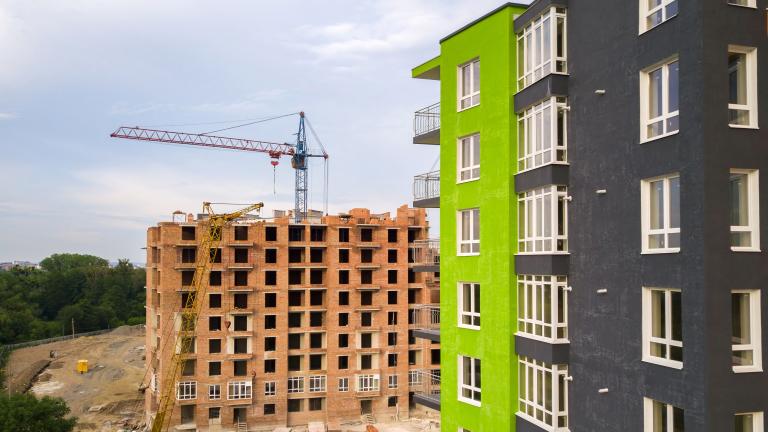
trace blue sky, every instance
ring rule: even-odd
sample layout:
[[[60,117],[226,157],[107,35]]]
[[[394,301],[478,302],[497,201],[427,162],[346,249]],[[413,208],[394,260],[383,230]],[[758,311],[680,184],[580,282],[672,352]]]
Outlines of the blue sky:
[[[295,1],[77,0],[57,1],[0,0],[0,183],[0,260],[39,260],[55,252],[92,253],[111,260],[126,258],[143,263],[146,227],[169,219],[174,209],[197,213],[202,202],[266,202],[266,212],[293,207],[293,172],[284,158],[277,172],[277,195],[273,194],[272,169],[266,155],[207,150],[112,139],[108,135],[119,125],[160,126],[192,132],[206,132],[222,126],[193,124],[259,118],[305,110],[330,155],[330,211],[335,212],[367,206],[376,212],[392,211],[411,200],[411,176],[430,170],[438,155],[436,147],[411,145],[412,111],[438,101],[438,82],[409,79],[410,68],[438,54],[438,39],[502,3],[488,0],[446,1]],[[282,142],[294,140],[296,117],[232,131],[229,135]],[[321,164],[313,166],[311,208],[322,209]]]

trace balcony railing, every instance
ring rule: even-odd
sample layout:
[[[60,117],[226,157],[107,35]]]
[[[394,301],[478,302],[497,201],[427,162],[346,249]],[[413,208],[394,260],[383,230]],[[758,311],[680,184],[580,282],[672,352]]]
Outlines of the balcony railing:
[[[439,266],[440,262],[440,239],[417,240],[412,243],[411,250],[412,263],[418,266]]]
[[[413,191],[414,195],[414,201],[418,201],[430,199],[439,198],[440,194],[440,172],[439,171],[434,171],[424,174],[418,175],[414,177]]]
[[[415,112],[414,123],[414,135],[417,136],[423,135],[440,129],[440,103],[438,102]]]
[[[409,370],[409,387],[414,393],[414,401],[434,409],[440,410],[440,402],[441,388],[440,390],[441,378],[440,369],[430,370]]]
[[[412,315],[411,316],[409,321],[415,329],[424,330],[439,330],[440,326],[440,305],[417,305],[408,312]]]

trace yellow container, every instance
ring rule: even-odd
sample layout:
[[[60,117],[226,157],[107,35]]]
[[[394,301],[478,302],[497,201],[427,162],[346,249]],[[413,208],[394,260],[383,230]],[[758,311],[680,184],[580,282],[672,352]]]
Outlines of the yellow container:
[[[78,360],[77,365],[77,371],[81,374],[87,373],[88,371],[88,360]]]

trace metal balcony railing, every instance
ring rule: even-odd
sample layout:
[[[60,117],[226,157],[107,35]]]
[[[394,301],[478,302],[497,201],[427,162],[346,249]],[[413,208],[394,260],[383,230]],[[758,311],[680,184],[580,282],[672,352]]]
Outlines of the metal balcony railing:
[[[409,322],[415,329],[424,330],[439,330],[440,326],[440,305],[418,305],[408,311],[411,314]]]
[[[417,240],[412,243],[411,252],[412,263],[419,266],[439,266],[440,262],[440,238],[436,239]]]
[[[415,112],[414,123],[414,135],[416,136],[423,135],[436,130],[440,129],[440,103],[438,102]]]
[[[441,388],[441,370],[439,369],[429,370],[416,369],[412,370],[409,370],[408,380],[410,389],[415,394],[434,403],[439,406],[440,402]]]
[[[428,173],[415,176],[413,187],[414,201],[417,201],[435,198],[439,198],[440,194],[440,172],[439,171],[433,171]]]

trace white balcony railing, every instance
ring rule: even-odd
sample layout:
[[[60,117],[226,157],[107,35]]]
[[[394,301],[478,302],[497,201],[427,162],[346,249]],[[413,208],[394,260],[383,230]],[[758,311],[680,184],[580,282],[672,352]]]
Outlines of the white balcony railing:
[[[414,201],[417,201],[435,198],[439,198],[440,194],[440,171],[433,171],[428,173],[418,175],[414,177],[413,189]]]
[[[414,135],[417,136],[426,134],[440,129],[440,103],[438,102],[415,112],[414,121]]]
[[[439,330],[440,326],[440,305],[417,305],[409,311],[410,316],[409,322],[414,328],[422,330]]]
[[[417,240],[412,243],[411,250],[411,263],[420,266],[439,266],[440,262],[440,238],[436,239]]]

